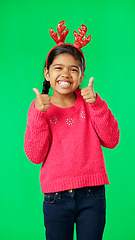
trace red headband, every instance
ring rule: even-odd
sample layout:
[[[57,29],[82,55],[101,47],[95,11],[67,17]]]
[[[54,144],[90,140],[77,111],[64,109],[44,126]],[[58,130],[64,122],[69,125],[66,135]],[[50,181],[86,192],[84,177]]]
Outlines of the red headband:
[[[73,31],[75,38],[75,40],[74,45],[68,43],[64,43],[65,41],[65,39],[69,31],[67,28],[65,32],[62,32],[65,30],[66,26],[67,25],[63,26],[65,23],[65,21],[62,21],[58,23],[57,30],[58,28],[59,37],[57,36],[57,32],[54,33],[52,27],[49,32],[54,41],[58,44],[50,50],[47,57],[46,62],[46,66],[47,68],[47,64],[48,58],[52,50],[59,46],[64,45],[69,45],[74,47],[78,49],[82,55],[84,60],[84,63],[83,72],[85,68],[85,59],[83,54],[81,50],[79,49],[83,47],[90,42],[91,38],[91,36],[90,34],[87,38],[85,35],[87,31],[87,27],[84,25],[83,24],[81,25],[82,29],[80,28],[78,28],[79,34],[75,31]],[[83,38],[84,36],[84,40]]]

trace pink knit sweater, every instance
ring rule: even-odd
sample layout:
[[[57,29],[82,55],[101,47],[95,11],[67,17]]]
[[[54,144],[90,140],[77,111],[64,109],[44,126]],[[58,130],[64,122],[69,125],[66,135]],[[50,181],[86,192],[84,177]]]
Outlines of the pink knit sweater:
[[[36,164],[42,164],[40,175],[41,190],[44,193],[56,192],[71,189],[97,185],[110,184],[107,176],[103,154],[101,145],[107,148],[115,148],[119,141],[119,132],[118,123],[108,107],[106,102],[97,94],[97,101],[93,104],[88,103],[82,98],[80,89],[75,91],[77,99],[74,105],[68,108],[60,108],[51,104],[51,108],[44,112],[40,111],[34,107],[35,103],[35,99],[31,105],[28,114],[28,121],[25,136],[24,149],[29,160]]]

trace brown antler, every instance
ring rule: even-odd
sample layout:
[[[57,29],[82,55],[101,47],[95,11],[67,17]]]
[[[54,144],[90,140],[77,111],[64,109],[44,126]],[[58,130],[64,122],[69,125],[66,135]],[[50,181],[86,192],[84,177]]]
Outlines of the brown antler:
[[[82,29],[78,28],[80,35],[75,31],[73,32],[75,37],[75,41],[74,46],[80,49],[81,48],[83,47],[90,42],[91,38],[91,36],[90,34],[87,38],[86,36],[84,37],[84,35],[85,35],[87,31],[87,27],[86,26],[82,24],[82,26],[81,24]],[[83,40],[82,41],[83,36],[84,38]]]
[[[62,32],[65,30],[66,26],[67,25],[63,26],[61,26],[65,24],[65,21],[61,21],[61,23],[60,21],[57,27],[59,35],[59,36],[58,38],[57,33],[56,31],[54,34],[53,29],[52,27],[49,32],[50,34],[53,39],[57,44],[58,45],[64,44],[65,39],[69,31],[67,28],[65,32]]]

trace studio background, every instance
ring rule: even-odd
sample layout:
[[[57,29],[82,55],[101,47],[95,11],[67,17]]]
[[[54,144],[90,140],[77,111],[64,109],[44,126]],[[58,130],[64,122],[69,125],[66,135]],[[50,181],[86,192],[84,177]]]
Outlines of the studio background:
[[[94,90],[105,100],[118,121],[120,130],[120,144],[114,149],[107,149],[103,148],[110,185],[106,186],[107,210],[107,217],[103,240],[131,240],[135,239],[134,222],[135,209],[134,205],[135,201],[134,178],[135,161],[134,140],[135,130],[134,126],[135,112],[134,102],[135,80],[135,0],[120,0],[84,1],[78,0],[58,1],[54,0],[50,1],[40,0],[36,1],[26,0],[22,1],[10,0],[0,2],[0,103],[0,111],[1,115],[0,120],[0,149],[1,158],[0,163],[0,240],[12,240],[31,240],[44,239],[43,212],[42,213],[43,199],[43,195],[40,188],[39,176],[41,165],[35,165],[29,161],[24,152],[24,137],[27,121],[27,115],[30,104],[35,98],[33,87],[38,88],[41,93],[44,78],[43,71],[46,57],[48,52],[55,44],[49,34],[49,30],[52,26],[56,32],[58,22],[64,20],[67,27],[70,31],[66,39],[67,43],[74,43],[74,39],[73,30],[77,30],[81,24],[86,24],[88,31],[86,36],[91,35],[91,42],[82,49],[86,59],[86,68],[82,88],[87,86],[90,77],[94,76]]]

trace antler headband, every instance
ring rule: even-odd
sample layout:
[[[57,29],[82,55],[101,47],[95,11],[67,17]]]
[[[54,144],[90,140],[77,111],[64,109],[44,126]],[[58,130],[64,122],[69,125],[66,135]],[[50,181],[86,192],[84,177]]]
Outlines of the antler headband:
[[[67,28],[65,32],[64,31],[66,27],[66,26],[67,25],[63,26],[65,23],[65,21],[62,21],[58,23],[57,29],[58,29],[59,36],[58,38],[57,33],[56,31],[54,34],[53,29],[52,27],[49,32],[51,36],[56,43],[57,45],[51,49],[47,57],[46,63],[46,67],[47,67],[47,63],[48,59],[49,56],[51,51],[57,47],[61,45],[70,45],[76,48],[80,51],[82,55],[84,60],[84,63],[83,72],[85,68],[85,59],[83,54],[81,50],[79,49],[83,47],[90,42],[91,38],[91,36],[90,34],[87,38],[85,35],[87,32],[87,27],[84,25],[83,24],[81,25],[82,29],[80,28],[78,28],[79,34],[75,31],[73,31],[75,38],[75,40],[74,45],[67,43],[65,43],[65,39],[67,35],[69,32],[69,31]],[[84,40],[83,38],[84,36]]]

